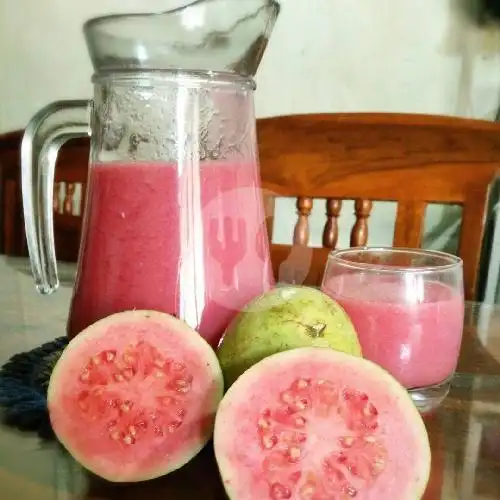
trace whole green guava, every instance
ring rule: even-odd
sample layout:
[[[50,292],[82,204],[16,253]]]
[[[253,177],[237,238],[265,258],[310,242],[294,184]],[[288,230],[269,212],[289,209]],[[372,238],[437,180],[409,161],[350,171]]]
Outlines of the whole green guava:
[[[251,301],[230,323],[218,348],[218,356],[224,376],[226,389],[247,369],[266,357],[279,352],[301,347],[328,347],[349,354],[360,357],[362,353],[357,334],[349,317],[340,305],[318,289],[306,286],[286,285],[277,287]]]

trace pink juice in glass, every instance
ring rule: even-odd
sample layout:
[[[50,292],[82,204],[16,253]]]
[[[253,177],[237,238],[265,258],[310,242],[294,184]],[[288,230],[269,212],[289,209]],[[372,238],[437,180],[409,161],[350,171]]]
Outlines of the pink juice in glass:
[[[200,165],[187,165],[183,168],[176,165],[161,163],[112,163],[91,165],[78,269],[67,332],[71,338],[92,323],[113,313],[133,309],[149,309],[167,312],[183,319],[215,347],[230,320],[249,301],[274,285],[272,273],[258,171],[254,164],[206,163]]]
[[[420,279],[408,280],[372,275],[354,274],[334,275],[325,282],[322,288],[324,292],[341,304],[351,319],[358,333],[364,357],[378,364],[386,369],[408,389],[432,386],[443,382],[454,373],[459,355],[462,333],[464,312],[463,297],[461,293],[442,283]]]

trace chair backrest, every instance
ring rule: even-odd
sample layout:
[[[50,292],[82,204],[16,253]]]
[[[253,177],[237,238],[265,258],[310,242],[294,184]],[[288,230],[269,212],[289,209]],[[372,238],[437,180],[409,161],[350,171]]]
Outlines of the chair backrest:
[[[88,169],[89,143],[88,139],[74,139],[63,145],[59,154],[55,171],[54,190],[54,229],[56,248],[56,254],[61,261],[75,261],[77,257],[81,230],[81,217]],[[23,131],[16,131],[0,136],[0,198],[1,202],[0,209],[0,252],[8,255],[27,256],[22,209],[21,190],[20,149]]]
[[[258,139],[260,151],[261,173],[269,215],[269,231],[272,235],[275,203],[277,197],[292,197],[297,199],[297,217],[292,246],[272,244],[272,258],[275,275],[286,281],[300,281],[314,286],[320,283],[328,252],[338,244],[338,220],[344,199],[355,199],[356,221],[351,233],[351,247],[368,244],[368,221],[374,200],[397,201],[397,213],[393,244],[402,247],[417,247],[421,245],[427,203],[462,205],[462,220],[458,253],[464,261],[465,294],[467,299],[475,298],[490,188],[500,169],[500,125],[491,122],[438,116],[394,114],[349,113],[345,114],[318,114],[283,116],[258,120]],[[326,198],[326,218],[323,235],[323,248],[309,249],[309,219],[314,198]]]
[[[275,198],[280,196],[297,198],[298,215],[293,238],[293,246],[272,244],[272,258],[275,275],[285,281],[296,281],[316,285],[320,283],[328,252],[338,244],[338,220],[344,199],[355,199],[356,222],[351,232],[351,246],[363,245],[368,242],[368,222],[373,202],[379,200],[398,202],[394,239],[394,246],[417,247],[421,244],[426,205],[430,203],[458,204],[464,207],[458,254],[464,259],[465,292],[468,299],[474,299],[478,280],[478,270],[484,233],[485,215],[491,185],[500,169],[500,125],[490,122],[422,115],[348,113],[297,115],[258,119],[258,132],[262,179],[269,211],[268,228],[272,235]],[[56,249],[59,260],[76,261],[79,242],[89,149],[88,139],[71,141],[62,147],[56,168],[54,197]],[[5,135],[0,159],[3,193],[3,240],[6,253],[26,255],[20,195],[19,145],[22,131]],[[323,248],[309,248],[309,218],[314,198],[326,198],[326,217],[323,235]]]
[[[82,219],[87,181],[90,143],[88,138],[70,140],[59,151],[55,172],[53,200],[54,218],[54,233],[56,249],[56,254],[61,261],[72,262],[77,260],[81,235]]]
[[[24,233],[22,229],[22,224],[19,185],[19,150],[21,138],[21,131],[15,131],[0,135],[0,253],[6,253],[11,254],[15,253],[16,242],[21,239]]]

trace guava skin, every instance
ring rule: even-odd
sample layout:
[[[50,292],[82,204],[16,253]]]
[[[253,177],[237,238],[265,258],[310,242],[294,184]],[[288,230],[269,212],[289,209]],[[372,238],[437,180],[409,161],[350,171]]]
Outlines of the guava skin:
[[[362,357],[362,350],[352,322],[342,307],[318,289],[305,286],[286,285],[277,287],[253,300],[230,323],[219,346],[217,354],[223,371],[226,389],[245,371],[259,361],[272,354],[300,347],[328,347],[358,357]]]

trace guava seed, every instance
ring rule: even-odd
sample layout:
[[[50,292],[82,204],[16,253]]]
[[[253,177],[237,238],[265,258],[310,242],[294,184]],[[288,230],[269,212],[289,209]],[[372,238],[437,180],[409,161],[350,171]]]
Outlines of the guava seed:
[[[368,403],[364,408],[363,410],[363,414],[366,416],[378,416],[378,412],[377,410],[372,403]]]
[[[136,427],[137,427],[141,429],[146,429],[148,426],[147,422],[144,420],[139,420],[135,422]]]
[[[350,498],[355,498],[353,497],[357,496],[358,490],[352,486],[353,485],[346,483],[348,484],[344,484],[341,489],[341,492],[348,496]]]
[[[314,483],[308,482],[301,487],[299,491],[299,495],[301,500],[312,500],[316,492],[316,486]]]
[[[354,394],[352,391],[344,389],[342,392],[342,397],[343,395],[344,400],[348,401],[354,398]]]
[[[183,423],[182,420],[176,420],[167,425],[167,429],[169,433],[172,433],[176,431],[182,424]]]
[[[266,419],[261,417],[258,421],[258,428],[261,430],[265,430],[269,429],[271,425],[269,420]]]
[[[133,435],[128,434],[123,437],[123,441],[126,445],[130,445],[135,443],[135,439]]]
[[[270,428],[268,427],[271,427],[271,422],[265,418],[261,417],[260,417],[257,423],[258,428],[262,431],[263,431]]]
[[[306,379],[299,379],[296,383],[296,388],[299,389],[299,390],[308,388],[310,385],[310,381]]]
[[[353,446],[354,442],[354,438],[350,437],[341,437],[340,439],[339,437],[339,442],[342,447],[349,448]]]
[[[191,382],[189,379],[179,378],[174,383],[177,392],[183,393],[187,393],[190,391],[191,387]]]
[[[137,357],[130,353],[124,353],[122,357],[123,360],[125,364],[130,365],[135,365],[137,361]]]
[[[130,401],[125,401],[120,405],[120,409],[123,413],[127,413],[132,409],[133,405],[134,404]]]
[[[294,402],[294,398],[293,394],[289,391],[284,391],[281,396],[281,400],[285,403],[290,404]]]
[[[364,402],[368,401],[368,397],[365,393],[361,393],[357,391],[348,389],[343,389],[342,393],[344,400],[349,401],[360,401]]]
[[[294,419],[294,423],[297,427],[302,428],[306,425],[306,420],[304,417],[300,416]]]
[[[373,476],[377,476],[382,473],[385,469],[386,468],[386,464],[384,460],[375,460],[372,465],[372,474]]]
[[[154,361],[154,365],[159,368],[163,368],[165,366],[166,362],[162,357],[157,357]]]
[[[271,449],[278,443],[278,439],[276,435],[263,435],[261,438],[261,443],[263,448],[266,449]]]
[[[116,356],[116,351],[105,351],[104,354],[105,359],[107,362],[111,362],[115,360]]]
[[[306,398],[300,398],[295,402],[295,406],[300,410],[303,410],[309,407],[310,401]]]
[[[270,493],[272,500],[284,500],[289,499],[292,497],[292,493],[290,489],[286,486],[280,483],[272,483]]]
[[[300,448],[296,447],[291,447],[288,451],[288,460],[293,463],[298,462],[301,456],[301,452]]]

